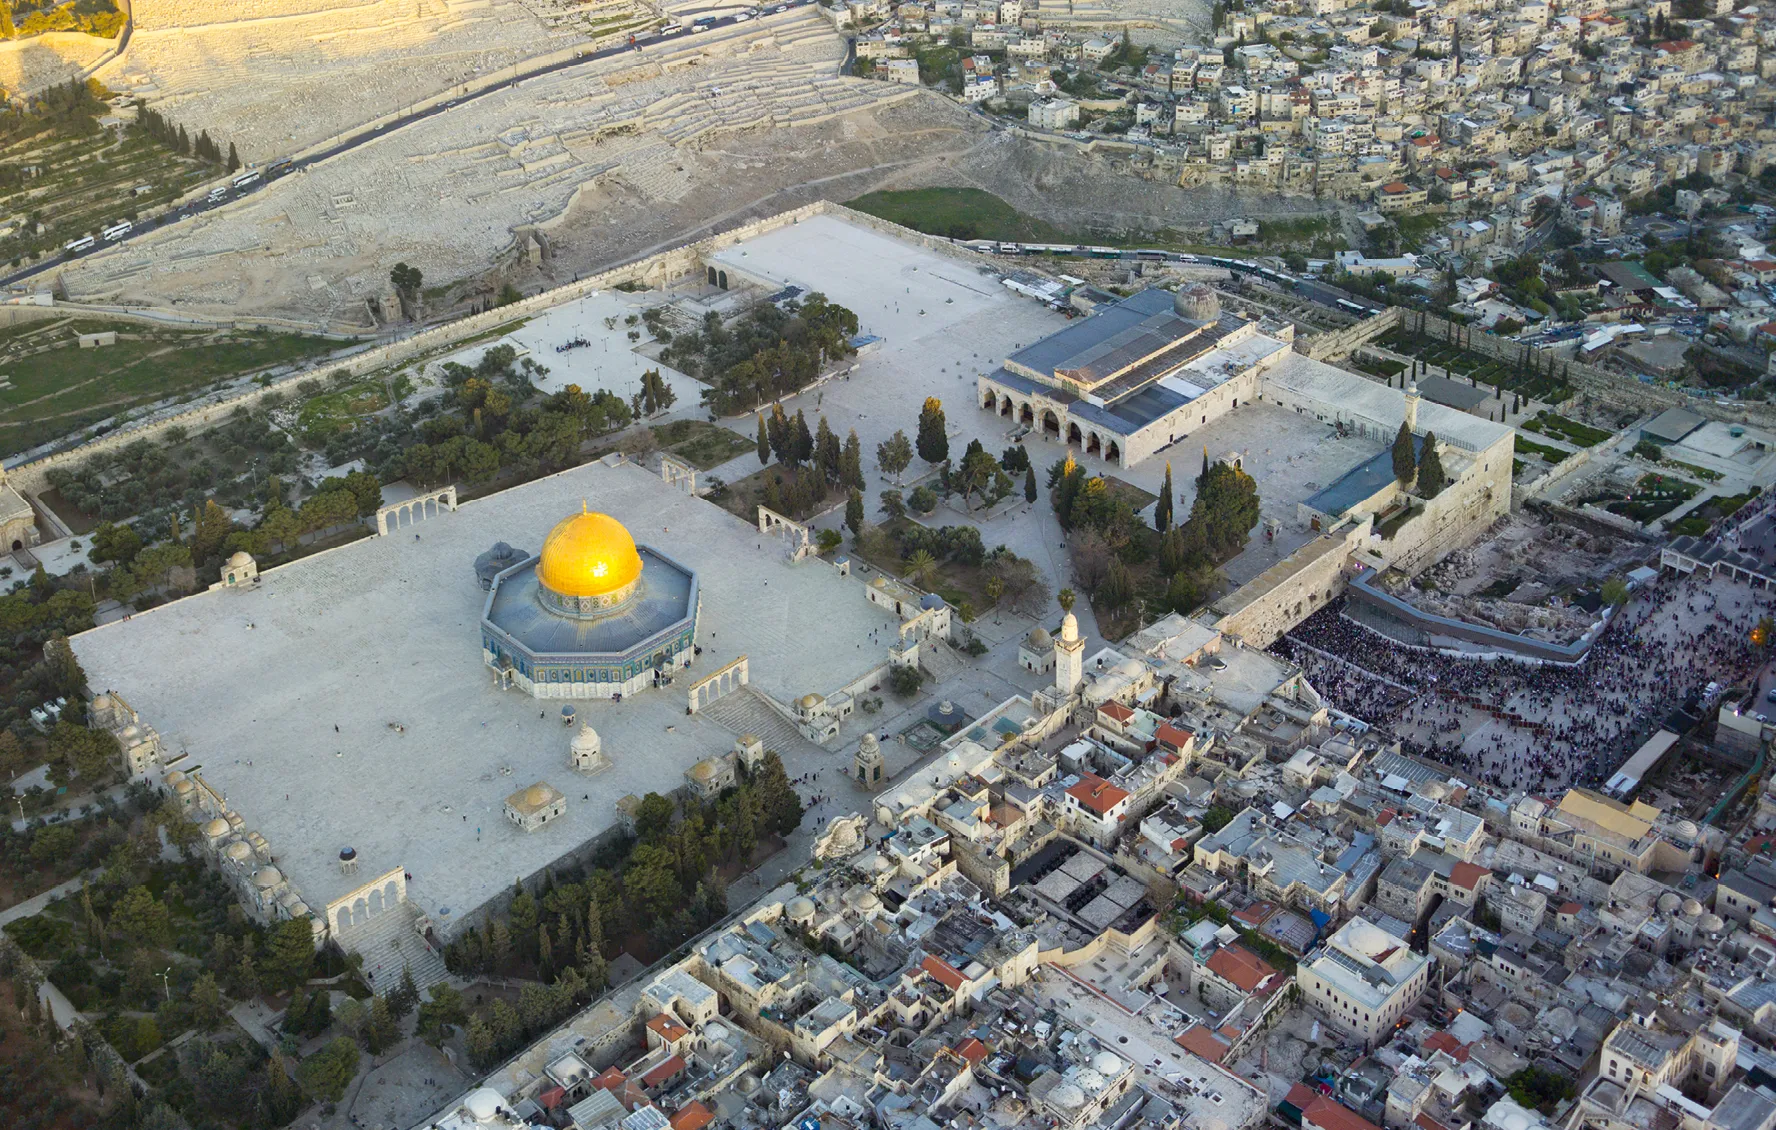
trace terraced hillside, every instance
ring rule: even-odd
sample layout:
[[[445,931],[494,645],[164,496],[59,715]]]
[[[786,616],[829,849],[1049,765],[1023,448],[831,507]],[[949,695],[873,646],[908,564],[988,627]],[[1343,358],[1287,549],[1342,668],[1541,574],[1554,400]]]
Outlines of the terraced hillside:
[[[124,220],[158,210],[197,183],[217,174],[218,169],[179,155],[139,131],[106,129],[84,136],[70,136],[50,126],[22,129],[0,143],[0,260],[16,263],[59,252],[66,242]]]

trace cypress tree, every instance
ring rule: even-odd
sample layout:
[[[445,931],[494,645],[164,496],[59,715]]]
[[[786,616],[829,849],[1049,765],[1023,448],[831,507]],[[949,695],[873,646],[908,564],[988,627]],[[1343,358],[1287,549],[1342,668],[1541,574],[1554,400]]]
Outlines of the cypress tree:
[[[763,413],[757,413],[757,455],[762,465],[768,465],[771,455],[771,445]]]
[[[924,402],[919,417],[915,447],[920,458],[931,464],[941,463],[948,458],[948,443],[945,416],[939,398],[929,396]]]
[[[1417,462],[1414,450],[1411,433],[1403,420],[1392,447],[1392,460],[1393,470],[1397,481],[1404,486],[1412,483],[1417,470]]]
[[[1037,484],[1033,464],[1026,467],[1024,487],[1024,492],[1027,502],[1034,503],[1037,499]]]
[[[1434,433],[1427,433],[1424,441],[1422,454],[1417,471],[1417,484],[1420,495],[1426,499],[1435,498],[1447,483],[1447,476],[1441,464]]]
[[[1167,461],[1160,496],[1155,506],[1154,527],[1162,535],[1171,527],[1173,519],[1173,486],[1171,466]]]

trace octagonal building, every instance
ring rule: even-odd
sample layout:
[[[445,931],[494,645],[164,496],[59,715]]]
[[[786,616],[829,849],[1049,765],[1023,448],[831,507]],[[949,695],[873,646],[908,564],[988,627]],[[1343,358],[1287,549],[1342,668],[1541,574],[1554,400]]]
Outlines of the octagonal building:
[[[700,596],[697,573],[649,546],[638,546],[624,526],[608,515],[587,510],[582,503],[582,511],[559,522],[544,539],[541,552],[503,570],[493,579],[481,621],[483,657],[503,687],[516,687],[538,698],[613,698],[661,685],[693,661]]]

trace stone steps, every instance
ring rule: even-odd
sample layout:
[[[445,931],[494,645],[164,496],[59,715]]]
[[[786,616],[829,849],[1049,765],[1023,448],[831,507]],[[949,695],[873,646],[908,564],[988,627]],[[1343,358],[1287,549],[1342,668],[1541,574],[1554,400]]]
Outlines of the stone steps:
[[[422,991],[450,978],[441,954],[433,950],[414,928],[421,916],[412,903],[402,902],[391,909],[372,916],[365,923],[349,927],[339,933],[336,940],[344,951],[361,954],[367,982],[379,995],[399,986],[403,964],[410,966],[414,982]]]
[[[921,643],[919,649],[919,666],[928,673],[934,686],[944,682],[959,672],[964,665],[964,661],[946,644],[936,640],[926,640]]]
[[[701,716],[716,722],[737,735],[752,734],[758,736],[767,748],[786,758],[793,753],[823,752],[811,742],[781,713],[749,686],[744,686],[700,711]]]

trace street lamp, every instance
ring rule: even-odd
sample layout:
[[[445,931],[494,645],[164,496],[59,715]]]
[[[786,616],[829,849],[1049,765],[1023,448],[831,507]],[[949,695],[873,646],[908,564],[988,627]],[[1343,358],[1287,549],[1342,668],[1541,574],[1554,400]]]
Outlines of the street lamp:
[[[163,981],[163,993],[165,994],[166,1000],[170,1002],[170,986],[168,980],[168,976],[172,967],[170,965],[166,970],[159,974]]]

